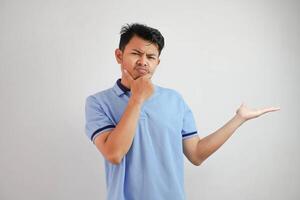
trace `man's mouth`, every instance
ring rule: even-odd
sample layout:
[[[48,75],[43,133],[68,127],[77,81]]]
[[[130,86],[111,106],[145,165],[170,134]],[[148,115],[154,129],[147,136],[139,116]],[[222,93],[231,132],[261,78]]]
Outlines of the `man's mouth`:
[[[136,68],[136,72],[137,71],[141,74],[146,74],[150,72],[145,68],[138,67],[140,68]]]

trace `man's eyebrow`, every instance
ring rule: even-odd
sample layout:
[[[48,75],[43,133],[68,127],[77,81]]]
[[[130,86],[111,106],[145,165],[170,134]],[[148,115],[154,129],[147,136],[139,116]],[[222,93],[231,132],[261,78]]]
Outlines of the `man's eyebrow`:
[[[140,53],[145,53],[137,49],[132,49],[132,50],[137,52]],[[150,54],[146,54],[149,56],[158,56],[154,53],[148,53]]]
[[[146,54],[149,56],[158,56],[154,53],[149,53],[151,54]]]

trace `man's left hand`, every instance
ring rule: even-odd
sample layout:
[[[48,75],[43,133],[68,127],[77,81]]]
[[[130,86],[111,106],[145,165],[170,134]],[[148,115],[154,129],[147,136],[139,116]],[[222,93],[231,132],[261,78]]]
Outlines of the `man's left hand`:
[[[260,109],[251,109],[247,107],[243,102],[236,112],[240,117],[246,121],[250,119],[256,118],[266,113],[271,112],[277,111],[281,109],[278,107],[272,107]]]

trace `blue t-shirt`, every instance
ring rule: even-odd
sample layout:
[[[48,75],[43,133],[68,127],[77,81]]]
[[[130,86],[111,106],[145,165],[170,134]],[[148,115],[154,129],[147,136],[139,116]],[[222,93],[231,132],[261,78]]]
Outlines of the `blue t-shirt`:
[[[150,98],[145,101],[142,107],[135,134],[132,145],[127,153],[123,158],[120,164],[116,165],[105,159],[107,195],[107,200],[181,200],[185,199],[184,183],[184,157],[182,144],[182,140],[192,137],[198,136],[193,114],[185,102],[180,94],[173,90],[154,85],[154,92]],[[113,87],[89,96],[86,100],[85,110],[86,112],[86,133],[89,139],[94,142],[94,139],[103,132],[113,129],[119,122],[126,107],[131,94],[130,90],[122,85],[119,78]]]

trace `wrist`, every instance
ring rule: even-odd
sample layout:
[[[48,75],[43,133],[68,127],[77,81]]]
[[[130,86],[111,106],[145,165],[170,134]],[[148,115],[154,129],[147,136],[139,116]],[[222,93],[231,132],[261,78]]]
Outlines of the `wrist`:
[[[235,113],[234,119],[240,124],[242,124],[248,120],[242,117],[242,116],[237,113],[236,115]]]
[[[141,107],[144,101],[140,98],[134,97],[136,96],[131,96],[129,100],[129,104]]]

